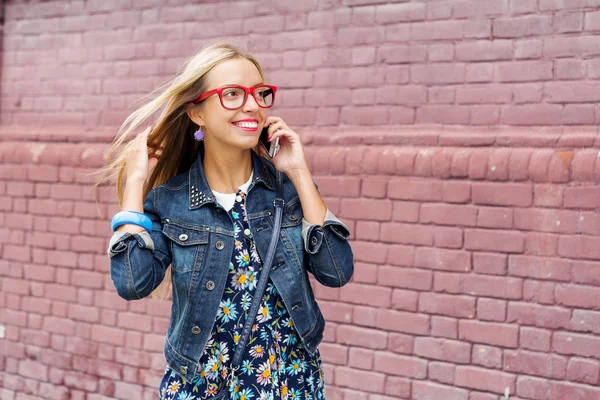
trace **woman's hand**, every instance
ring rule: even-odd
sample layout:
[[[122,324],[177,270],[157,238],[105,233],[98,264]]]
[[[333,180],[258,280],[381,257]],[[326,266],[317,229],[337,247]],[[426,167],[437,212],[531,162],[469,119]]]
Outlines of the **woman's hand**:
[[[134,182],[145,183],[151,172],[158,162],[158,158],[148,158],[148,153],[147,140],[152,127],[150,125],[134,139],[130,143],[126,152],[126,170],[127,182]]]
[[[264,123],[268,125],[269,139],[272,143],[278,136],[280,148],[278,153],[274,158],[270,158],[262,147],[259,148],[263,156],[270,159],[278,170],[289,175],[309,169],[308,168],[299,134],[289,128],[285,122],[279,117],[269,116]]]

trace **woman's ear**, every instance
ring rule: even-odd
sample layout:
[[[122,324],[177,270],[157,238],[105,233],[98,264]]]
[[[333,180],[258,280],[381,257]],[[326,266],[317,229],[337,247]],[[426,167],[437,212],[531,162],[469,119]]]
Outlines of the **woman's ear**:
[[[204,126],[206,124],[200,114],[201,108],[198,104],[191,103],[186,107],[186,112],[189,117],[196,125],[200,126]]]

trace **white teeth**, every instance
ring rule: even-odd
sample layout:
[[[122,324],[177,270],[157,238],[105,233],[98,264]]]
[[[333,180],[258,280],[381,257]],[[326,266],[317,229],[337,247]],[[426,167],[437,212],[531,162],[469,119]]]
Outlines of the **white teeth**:
[[[258,127],[258,123],[254,122],[238,122],[240,123],[236,123],[233,125],[243,128],[247,128],[251,129],[256,128]]]

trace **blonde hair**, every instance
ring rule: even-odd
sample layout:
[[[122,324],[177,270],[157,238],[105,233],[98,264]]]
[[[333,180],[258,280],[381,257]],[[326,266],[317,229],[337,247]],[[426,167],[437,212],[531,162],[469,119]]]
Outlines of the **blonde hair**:
[[[202,144],[194,139],[193,134],[199,127],[187,116],[186,109],[194,99],[207,89],[205,74],[219,63],[235,57],[241,57],[253,62],[264,81],[264,73],[256,58],[225,41],[211,42],[203,47],[193,56],[180,65],[180,69],[175,76],[146,96],[154,98],[130,114],[120,127],[107,156],[106,165],[96,172],[100,177],[94,187],[107,180],[116,183],[118,204],[122,206],[126,175],[126,152],[132,143],[124,144],[126,138],[137,128],[151,118],[155,112],[162,110],[147,140],[149,157],[159,157],[159,161],[144,185],[143,195],[144,199],[152,189],[178,174],[189,170],[195,159]],[[162,283],[152,293],[152,298],[166,299],[170,293],[171,285],[171,269],[169,265]]]

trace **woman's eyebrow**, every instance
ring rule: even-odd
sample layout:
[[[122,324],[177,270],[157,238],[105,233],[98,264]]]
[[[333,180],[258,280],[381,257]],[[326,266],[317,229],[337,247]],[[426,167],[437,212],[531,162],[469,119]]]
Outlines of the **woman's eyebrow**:
[[[234,86],[246,86],[238,83],[226,83],[219,86],[217,87]],[[261,82],[258,83],[254,85],[249,86],[247,87],[252,87],[257,86],[265,83],[261,81]]]

